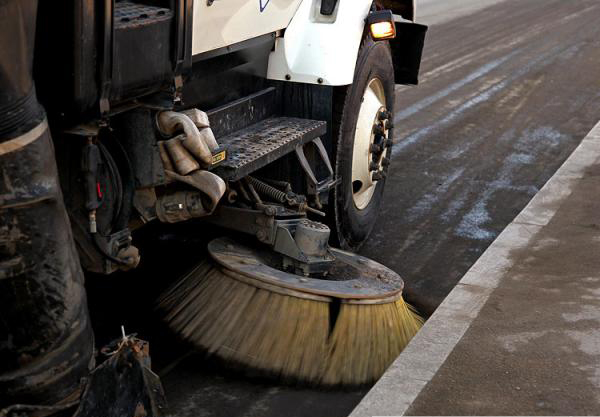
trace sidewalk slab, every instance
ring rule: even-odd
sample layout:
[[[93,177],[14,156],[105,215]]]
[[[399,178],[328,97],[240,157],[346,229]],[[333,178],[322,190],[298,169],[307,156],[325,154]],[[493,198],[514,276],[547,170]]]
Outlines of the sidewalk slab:
[[[530,203],[498,237],[438,308],[419,333],[352,413],[351,417],[398,415],[578,415],[585,414],[600,415],[600,122]]]

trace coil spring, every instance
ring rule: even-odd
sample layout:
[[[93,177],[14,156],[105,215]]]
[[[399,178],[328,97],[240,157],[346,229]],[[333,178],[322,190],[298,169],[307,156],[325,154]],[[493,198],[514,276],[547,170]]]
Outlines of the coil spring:
[[[277,202],[282,203],[286,202],[287,198],[285,193],[272,186],[261,181],[255,178],[248,176],[248,180],[250,184],[254,187],[257,192],[258,193],[264,196],[272,199]]]

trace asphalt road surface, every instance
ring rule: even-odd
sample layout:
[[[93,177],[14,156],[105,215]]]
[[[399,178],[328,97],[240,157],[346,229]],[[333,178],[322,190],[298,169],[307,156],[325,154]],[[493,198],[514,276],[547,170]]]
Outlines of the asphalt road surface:
[[[392,172],[387,182],[384,208],[371,238],[361,253],[394,269],[405,278],[407,297],[425,314],[430,314],[486,248],[556,170],[600,117],[600,3],[596,0],[422,0],[418,12],[431,27],[427,39],[419,87],[398,87],[395,122],[397,143],[393,151]],[[368,389],[324,392],[307,388],[287,387],[253,377],[223,370],[220,365],[188,357],[169,366],[153,355],[174,414],[181,417],[320,416],[335,417],[348,415]],[[165,245],[155,247],[157,257],[191,244],[171,229],[163,237]],[[111,309],[118,316],[119,305],[144,303],[129,294],[115,294],[106,289]],[[115,287],[106,284],[109,277],[90,282],[98,296],[90,300],[92,315],[100,303],[106,303],[101,290]],[[170,349],[172,358],[187,350],[166,338],[152,341],[154,349]],[[153,322],[138,316],[131,326]],[[95,324],[108,319],[96,313]],[[101,341],[117,334],[96,335]],[[152,285],[142,279],[134,285]]]
[[[553,0],[513,0],[496,4],[470,15],[432,26],[427,38],[420,86],[413,88],[400,88],[397,93],[396,140],[392,163],[393,173],[386,187],[386,202],[378,224],[362,253],[391,267],[405,278],[408,295],[425,313],[431,313],[484,250],[551,176],[600,117],[600,2],[592,0],[571,1]]]
[[[505,0],[416,0],[416,10],[417,20],[421,23],[428,25],[437,25],[460,17],[466,15],[472,14],[480,10]]]

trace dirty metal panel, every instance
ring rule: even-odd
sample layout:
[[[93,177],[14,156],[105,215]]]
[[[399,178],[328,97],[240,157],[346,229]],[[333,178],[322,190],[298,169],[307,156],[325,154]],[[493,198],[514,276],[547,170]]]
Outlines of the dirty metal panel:
[[[273,116],[276,111],[276,91],[274,87],[269,87],[267,89],[211,110],[207,112],[210,122],[210,126],[216,138],[220,141],[220,138],[233,134],[233,133]]]
[[[297,145],[309,142],[326,133],[326,122],[304,119],[285,117],[267,119],[220,139],[220,144],[228,149],[227,159],[214,172],[228,180],[238,180],[276,160],[282,156],[294,150]]]
[[[269,254],[258,247],[247,246],[228,238],[219,238],[210,242],[208,246],[209,253],[213,259],[225,268],[227,274],[250,285],[267,288],[271,291],[278,291],[301,298],[324,297],[338,298],[348,303],[363,304],[372,304],[385,303],[396,300],[401,296],[404,285],[402,278],[392,270],[376,262],[359,255],[332,248],[328,250],[334,255],[336,260],[327,277],[323,279],[297,275],[283,271],[270,265]]]

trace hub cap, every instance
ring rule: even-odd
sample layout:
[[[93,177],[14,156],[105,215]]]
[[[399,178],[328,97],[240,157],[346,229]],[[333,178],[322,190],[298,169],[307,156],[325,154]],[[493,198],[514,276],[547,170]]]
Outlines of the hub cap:
[[[389,115],[386,108],[386,99],[383,84],[379,79],[373,78],[368,84],[365,90],[359,113],[355,132],[352,167],[352,182],[353,200],[357,209],[362,210],[368,206],[372,199],[378,182],[384,178],[385,174],[383,167],[386,161],[389,128],[388,123]]]

